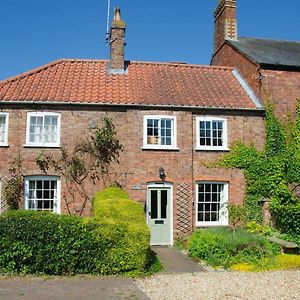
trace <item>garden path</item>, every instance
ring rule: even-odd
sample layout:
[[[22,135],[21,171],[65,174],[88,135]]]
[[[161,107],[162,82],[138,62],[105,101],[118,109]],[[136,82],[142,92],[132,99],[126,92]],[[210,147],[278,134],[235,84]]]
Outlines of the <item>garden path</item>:
[[[157,255],[163,266],[163,273],[189,273],[200,272],[205,271],[204,268],[194,261],[189,258],[181,252],[171,247],[165,246],[152,246],[151,248]]]

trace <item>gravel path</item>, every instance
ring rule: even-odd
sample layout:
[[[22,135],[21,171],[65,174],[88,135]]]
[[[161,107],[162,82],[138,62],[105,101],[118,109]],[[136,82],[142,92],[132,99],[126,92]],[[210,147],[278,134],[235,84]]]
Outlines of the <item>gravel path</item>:
[[[144,279],[139,279],[136,282],[140,289],[146,293],[150,299],[155,300],[179,299],[181,300],[186,299],[190,300],[197,299],[213,300],[217,299],[224,300],[230,299],[263,300],[293,300],[291,299],[300,300],[300,271],[280,271],[256,273],[250,273],[227,271],[209,271],[201,273],[177,274],[163,274]]]

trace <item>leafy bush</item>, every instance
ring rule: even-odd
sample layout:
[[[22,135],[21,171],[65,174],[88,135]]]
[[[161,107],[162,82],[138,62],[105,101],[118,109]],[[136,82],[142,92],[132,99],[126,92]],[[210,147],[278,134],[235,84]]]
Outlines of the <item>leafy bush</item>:
[[[93,200],[93,215],[95,219],[101,222],[105,221],[112,223],[118,222],[135,223],[144,224],[144,229],[147,228],[145,221],[145,216],[143,206],[139,203],[130,199],[127,192],[120,188],[116,187],[110,187],[96,194]]]
[[[150,233],[145,221],[145,217],[143,207],[141,204],[128,198],[128,194],[120,188],[116,187],[110,187],[96,194],[93,200],[93,212],[94,218],[98,223],[103,225],[99,229],[100,236],[104,236],[116,245],[108,253],[109,260],[107,265],[108,269],[117,269],[121,266],[142,270],[149,259],[151,259],[151,254],[149,246]],[[120,232],[120,228],[122,228],[122,233]]]
[[[94,267],[96,262],[104,259],[103,255],[105,246],[105,241],[99,242],[95,237],[95,229],[98,225],[94,223],[84,224],[80,218],[67,216],[63,216],[42,212],[17,211],[6,213],[0,217],[0,271],[5,272],[52,274],[59,275],[64,274],[87,273],[98,273]]]
[[[190,255],[194,258],[204,260],[209,264],[215,266],[222,266],[226,267],[239,262],[250,262],[255,261],[264,257],[268,257],[273,255],[279,251],[279,247],[273,245],[263,238],[250,234],[243,230],[232,231],[226,228],[212,228],[210,229],[196,230],[191,237],[188,250]]]
[[[124,273],[133,275],[145,272],[147,268],[151,269],[151,261],[156,263],[150,250],[149,245],[150,234],[144,218],[144,213],[141,205],[127,198],[126,194],[120,189],[112,188],[98,194],[95,198],[95,212],[100,212],[93,218],[85,219],[74,216],[57,215],[44,212],[22,211],[9,212],[0,216],[0,272],[7,273],[42,274],[56,275],[71,274],[115,274]],[[118,219],[119,215],[118,209],[126,209],[128,204],[127,219],[123,218]],[[113,213],[109,216],[108,207],[112,208]],[[117,198],[120,192],[121,199]],[[103,211],[108,214],[104,216]],[[112,199],[116,200],[114,204]]]
[[[245,224],[245,230],[248,232],[252,234],[258,234],[264,236],[279,235],[279,232],[277,231],[272,227],[263,225],[258,223],[254,221],[252,221]]]

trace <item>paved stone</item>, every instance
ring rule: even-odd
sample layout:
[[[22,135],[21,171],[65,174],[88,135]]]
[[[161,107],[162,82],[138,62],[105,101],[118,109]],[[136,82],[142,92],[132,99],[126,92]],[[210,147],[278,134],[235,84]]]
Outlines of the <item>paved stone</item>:
[[[132,279],[115,277],[99,277],[81,276],[83,277],[57,278],[50,277],[50,279],[38,277],[26,277],[22,278],[16,277],[0,277],[0,300],[14,300],[18,299],[27,300],[33,300],[37,299],[48,300],[58,300],[62,299],[66,300],[70,299],[75,300],[83,299],[87,300],[92,299],[94,300],[99,299],[104,300],[108,299],[113,300],[150,300],[137,286]]]
[[[198,263],[192,260],[188,257],[182,253],[180,251],[170,247],[164,246],[152,246],[151,249],[156,253],[162,264],[164,269],[163,272],[166,273],[187,273],[200,272],[205,271]]]

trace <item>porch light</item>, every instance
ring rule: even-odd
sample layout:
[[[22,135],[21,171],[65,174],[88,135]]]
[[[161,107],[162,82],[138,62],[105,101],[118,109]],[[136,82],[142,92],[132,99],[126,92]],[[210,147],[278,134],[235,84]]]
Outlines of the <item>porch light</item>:
[[[163,182],[166,178],[165,171],[163,167],[160,167],[159,170],[159,177]]]

